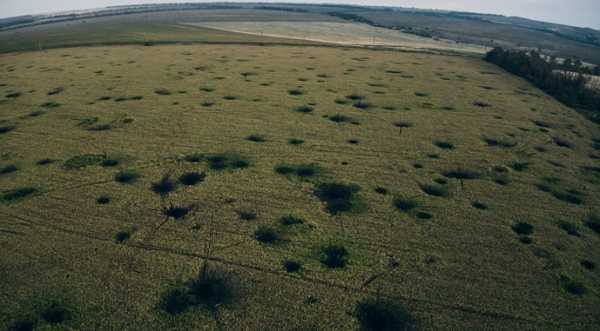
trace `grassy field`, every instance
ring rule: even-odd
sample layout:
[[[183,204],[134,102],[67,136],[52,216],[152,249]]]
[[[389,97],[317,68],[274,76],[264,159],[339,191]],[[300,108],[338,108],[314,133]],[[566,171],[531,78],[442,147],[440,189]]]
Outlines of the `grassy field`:
[[[259,21],[272,20],[279,12],[251,10],[198,10],[196,11],[175,11],[116,16],[110,16],[84,20],[55,23],[6,31],[0,31],[0,53],[20,51],[28,51],[52,48],[103,45],[134,44],[142,44],[146,42],[163,43],[280,43],[307,44],[306,41],[289,39],[271,38],[260,36],[253,36],[220,31],[189,25],[182,25],[181,22],[191,23],[229,21]],[[331,17],[315,14],[295,14],[291,13],[285,17],[289,22],[332,21],[339,21]]]
[[[409,34],[394,30],[375,27],[364,24],[341,22],[305,22],[273,21],[247,22],[239,21],[223,21],[196,23],[190,23],[189,25],[254,35],[291,39],[297,39],[345,45],[374,46],[380,46],[394,48],[426,50],[439,50],[479,54],[485,53],[487,49],[480,46],[456,43],[451,41],[443,41],[420,37],[413,34]]]
[[[550,32],[559,30],[558,26],[554,27],[546,27],[547,31],[540,30],[541,27],[529,27],[524,24],[498,23],[493,21],[497,18],[470,19],[445,15],[434,15],[423,13],[406,11],[390,12],[367,10],[359,10],[351,12],[386,27],[392,27],[397,26],[411,29],[443,38],[465,43],[483,45],[489,47],[509,47],[541,49],[548,55],[552,54],[562,58],[578,58],[584,61],[596,64],[600,63],[600,49],[599,45],[589,44]],[[598,31],[594,31],[594,35],[598,35]]]
[[[599,192],[600,135],[594,125],[525,82],[475,58],[347,48],[231,45],[122,46],[66,49],[0,55],[0,247],[0,330],[36,325],[36,330],[65,329],[90,330],[349,330],[369,326],[364,299],[395,304],[396,320],[423,330],[590,330],[598,328],[600,243]],[[214,35],[205,38],[251,38],[224,32]]]

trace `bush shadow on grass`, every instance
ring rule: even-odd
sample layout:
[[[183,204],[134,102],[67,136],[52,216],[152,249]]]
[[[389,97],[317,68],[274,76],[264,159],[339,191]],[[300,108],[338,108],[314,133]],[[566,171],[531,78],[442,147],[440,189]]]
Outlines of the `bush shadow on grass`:
[[[325,203],[327,212],[328,212],[332,215],[336,215],[345,212],[357,211],[360,206],[358,199],[357,194],[360,189],[359,185],[351,184],[346,184],[334,182],[327,183],[322,183],[317,186],[313,193],[318,198]]]
[[[248,168],[251,164],[249,160],[243,156],[237,153],[230,152],[230,153],[209,154],[193,153],[187,155],[183,157],[183,160],[187,162],[196,163],[207,162],[209,169],[216,171],[232,170],[243,169]]]
[[[8,330],[15,331],[28,331],[38,329],[49,329],[66,328],[71,329],[70,324],[72,324],[76,317],[76,309],[61,299],[54,299],[40,298],[36,297],[31,299],[27,304],[26,311],[21,313],[19,317],[12,323]]]
[[[195,309],[203,310],[213,313],[218,309],[222,307],[229,307],[234,303],[238,296],[236,289],[236,285],[232,276],[225,272],[214,269],[205,268],[197,278],[186,282],[177,284],[171,289],[164,294],[159,304],[159,308],[171,315],[178,315],[188,310]]]
[[[417,322],[405,308],[395,301],[390,299],[378,298],[368,298],[360,301],[356,304],[354,315],[358,320],[362,330],[367,331],[404,331],[417,330]]]
[[[37,188],[31,187],[23,187],[14,189],[2,192],[0,195],[0,202],[7,203],[12,203],[20,201],[32,196],[38,192]]]
[[[277,229],[273,227],[265,225],[261,225],[255,230],[253,234],[253,238],[262,244],[274,244],[282,240],[281,235]]]
[[[117,182],[123,184],[132,184],[138,180],[141,176],[141,175],[138,171],[131,169],[127,170],[122,170],[115,174],[114,179]]]
[[[316,164],[294,165],[281,164],[276,166],[274,170],[278,174],[285,176],[293,176],[300,179],[305,180],[317,177],[322,173],[322,169]]]
[[[342,245],[338,244],[328,243],[328,244],[321,246],[318,251],[319,261],[325,266],[332,269],[339,268],[343,268],[347,265],[349,258],[349,253],[347,249]]]

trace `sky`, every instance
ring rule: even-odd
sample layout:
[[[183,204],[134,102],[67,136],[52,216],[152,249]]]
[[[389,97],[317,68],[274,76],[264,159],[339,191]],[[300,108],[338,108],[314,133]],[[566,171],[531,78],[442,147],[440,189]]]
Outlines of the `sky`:
[[[518,16],[550,22],[600,29],[600,0],[465,0],[256,0],[252,2],[340,3],[370,5],[382,5],[431,9],[440,9],[499,14],[511,16]],[[0,17],[8,17],[21,15],[34,14],[71,10],[88,9],[114,5],[168,2],[210,2],[212,1],[178,0],[0,0]]]

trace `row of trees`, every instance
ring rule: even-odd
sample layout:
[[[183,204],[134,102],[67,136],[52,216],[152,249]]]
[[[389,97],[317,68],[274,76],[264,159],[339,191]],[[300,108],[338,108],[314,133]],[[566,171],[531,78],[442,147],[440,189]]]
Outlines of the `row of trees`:
[[[527,51],[507,50],[500,48],[495,48],[486,54],[485,60],[489,62],[493,63],[510,72],[526,79],[547,93],[551,95],[563,103],[569,106],[584,112],[589,118],[595,122],[600,123],[600,91],[590,87],[588,84],[590,78],[586,77],[581,71],[565,71],[563,65],[559,65],[554,61],[549,61],[539,53],[534,51],[526,52]]]

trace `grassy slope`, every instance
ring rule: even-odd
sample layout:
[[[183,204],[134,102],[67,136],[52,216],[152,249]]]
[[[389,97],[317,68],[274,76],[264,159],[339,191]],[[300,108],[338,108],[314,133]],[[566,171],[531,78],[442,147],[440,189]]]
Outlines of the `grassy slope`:
[[[355,13],[384,26],[401,26],[419,29],[428,29],[438,36],[462,42],[479,44],[491,47],[495,45],[515,47],[526,47],[541,48],[555,52],[560,57],[575,57],[591,63],[600,63],[600,47],[582,43],[544,32],[507,24],[499,24],[474,20],[449,17],[442,17],[423,15],[405,12],[357,11]]]
[[[526,83],[478,59],[381,51],[294,47],[188,46],[82,48],[0,55],[1,95],[22,91],[20,98],[3,98],[0,105],[1,126],[16,125],[13,131],[0,135],[2,166],[15,163],[21,170],[0,177],[2,190],[25,186],[38,187],[40,195],[10,204],[1,204],[0,302],[1,330],[42,298],[64,298],[76,312],[68,324],[77,329],[148,330],[214,327],[212,315],[195,311],[171,318],[156,308],[161,296],[179,279],[194,277],[207,235],[207,220],[213,220],[218,233],[213,265],[232,271],[241,295],[235,307],[219,309],[218,321],[226,329],[353,329],[357,323],[348,313],[359,298],[378,293],[400,299],[426,329],[515,329],[576,330],[597,328],[599,274],[582,269],[579,262],[584,258],[600,263],[599,238],[581,222],[590,211],[598,212],[598,179],[579,167],[597,164],[589,142],[598,129]],[[312,193],[316,182],[332,180],[359,184],[363,211],[331,217]],[[252,166],[246,170],[218,172],[177,159],[188,153],[240,152],[251,160]],[[277,225],[278,217],[290,213],[304,217],[309,224],[287,230],[280,245],[260,245],[251,236],[258,225]],[[149,189],[164,174],[178,175],[191,170],[208,172],[207,180],[195,188],[180,188],[163,200]],[[419,187],[458,167],[481,172],[481,180],[448,182],[449,197],[427,196]],[[315,251],[320,242],[340,242],[350,250],[350,266],[341,270],[327,270],[316,260]],[[106,153],[120,157],[123,163],[114,169],[94,166],[79,170],[66,170],[62,161],[85,153]],[[324,173],[312,182],[286,179],[272,170],[280,163],[318,163]],[[563,202],[535,187],[545,178],[558,178],[557,188],[580,190],[582,205]],[[434,217],[423,221],[394,209],[392,196],[416,196],[421,210]],[[197,205],[195,212],[184,220],[157,227],[164,219],[160,210],[167,205]],[[364,95],[375,107],[364,111],[333,102],[355,92]],[[534,225],[533,245],[522,245],[510,226],[519,221]],[[569,295],[558,283],[562,274],[583,283],[589,292],[582,296]],[[112,178],[118,169],[136,168],[143,176],[132,185],[117,184]],[[110,131],[88,131],[80,123],[90,117],[115,125]],[[283,258],[294,258],[304,264],[300,275],[287,274],[280,265]],[[571,237],[557,226],[559,219],[578,225],[583,237]],[[512,148],[489,147],[481,136],[519,142]],[[340,113],[357,120],[361,125],[337,124],[323,117]],[[133,235],[125,244],[114,243],[116,232],[128,229]],[[143,100],[118,102],[97,98],[142,95]],[[293,108],[314,102],[315,112],[308,114],[294,113]],[[515,161],[531,163],[526,171],[518,172],[505,167]],[[551,137],[565,138],[575,145],[572,149],[556,146]],[[255,221],[239,220],[238,211],[257,212]],[[455,150],[443,150],[433,145],[434,140],[454,143]],[[251,134],[264,135],[266,142],[257,144],[244,139]],[[95,199],[104,193],[113,199],[109,205],[97,205]],[[363,281],[384,270],[384,274],[362,290]],[[531,121],[544,121],[554,126],[544,132]],[[34,164],[43,157],[58,161],[45,167]],[[383,196],[374,192],[376,186],[385,186],[392,194]],[[487,204],[488,211],[470,207],[474,200]],[[287,145],[288,138],[305,139],[302,146]],[[61,105],[50,110],[39,106],[50,100]],[[291,87],[305,91],[300,97],[287,95]],[[413,127],[401,129],[393,125],[399,121],[411,122]],[[156,88],[168,88],[172,95],[155,95]],[[63,86],[63,93],[47,96],[48,90]],[[488,109],[473,106],[474,100],[490,103]],[[400,264],[388,270],[390,256]],[[501,177],[510,180],[506,186],[494,182]],[[44,111],[38,117],[27,116],[38,109]],[[200,106],[207,100],[216,103],[211,107]],[[359,139],[359,144],[347,144],[348,139]],[[199,91],[208,85],[214,92]],[[244,80],[241,73],[254,72]]]
[[[259,21],[272,20],[274,16],[273,12],[267,11],[245,10],[201,10],[203,11],[164,12],[102,17],[100,18],[49,24],[14,30],[0,32],[0,52],[29,51],[42,49],[79,46],[124,44],[140,44],[148,41],[155,42],[183,42],[206,43],[222,42],[229,43],[281,43],[304,44],[304,41],[243,35],[197,27],[178,25],[183,22],[203,22],[226,21]],[[320,15],[312,14],[291,14],[285,17],[291,21],[308,21],[312,20],[327,21],[335,21],[335,19]]]

